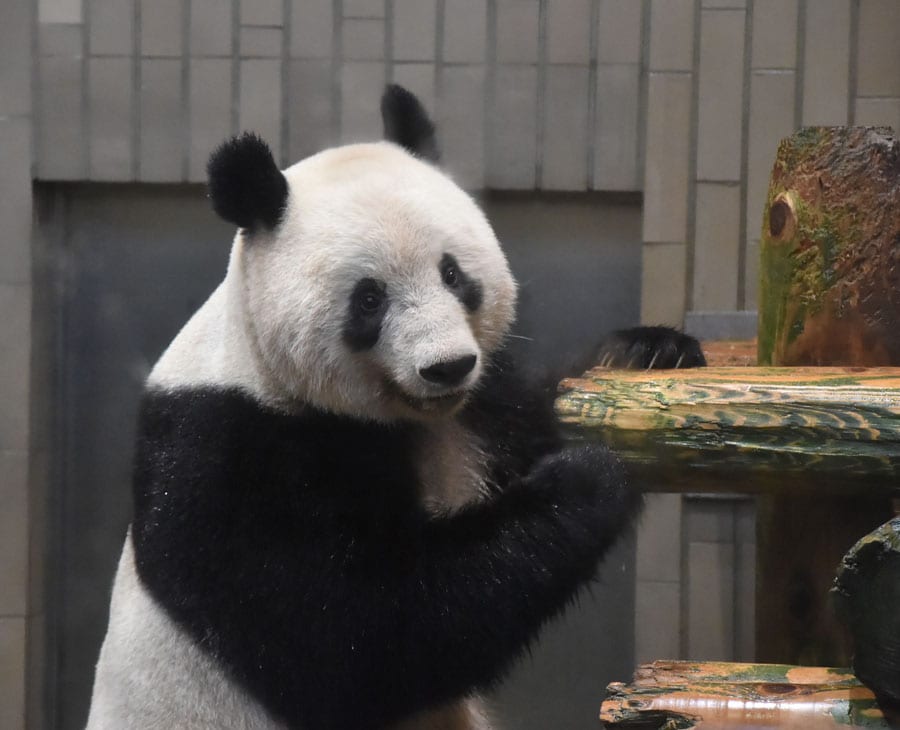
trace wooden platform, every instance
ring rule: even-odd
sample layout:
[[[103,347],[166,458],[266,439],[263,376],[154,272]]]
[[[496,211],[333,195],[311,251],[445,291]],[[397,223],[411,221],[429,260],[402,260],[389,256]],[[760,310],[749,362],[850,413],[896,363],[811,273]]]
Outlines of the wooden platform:
[[[837,491],[888,490],[900,481],[900,368],[796,368],[714,367],[689,370],[624,371],[596,368],[577,379],[563,380],[556,404],[557,414],[572,439],[598,439],[608,444],[624,458],[638,484],[657,491],[789,491],[833,489]]]
[[[609,729],[686,730],[788,728],[811,730],[846,728],[888,729],[897,727],[896,718],[887,717],[870,690],[860,684],[847,669],[779,665],[658,661],[639,667],[631,684],[613,683],[607,689],[607,697],[601,708],[600,719]]]

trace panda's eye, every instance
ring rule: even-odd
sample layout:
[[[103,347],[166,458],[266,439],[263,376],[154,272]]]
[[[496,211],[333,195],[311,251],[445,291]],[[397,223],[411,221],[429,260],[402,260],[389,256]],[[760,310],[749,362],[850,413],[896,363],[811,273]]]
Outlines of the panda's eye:
[[[456,287],[459,283],[459,276],[456,267],[452,264],[448,264],[443,267],[442,273],[442,277],[444,284],[450,287]]]
[[[364,280],[355,290],[353,296],[353,302],[355,307],[358,312],[364,315],[373,315],[378,313],[382,309],[386,294],[383,286],[373,280]]]
[[[362,297],[359,304],[361,310],[368,313],[374,313],[379,309],[381,302],[381,296],[374,292],[367,292]]]

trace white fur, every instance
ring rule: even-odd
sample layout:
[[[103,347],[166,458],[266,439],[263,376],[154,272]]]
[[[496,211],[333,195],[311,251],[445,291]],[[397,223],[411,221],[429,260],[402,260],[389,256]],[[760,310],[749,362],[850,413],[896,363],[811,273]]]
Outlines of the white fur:
[[[113,589],[108,630],[97,667],[88,730],[211,730],[218,727],[239,730],[287,730],[277,723],[250,697],[239,687],[227,679],[211,658],[201,651],[152,599],[139,581],[135,568],[131,535],[126,538]]]
[[[440,395],[444,391],[419,377],[419,369],[439,361],[477,353],[479,362],[462,386],[468,390],[476,384],[487,356],[499,345],[510,324],[515,306],[515,284],[491,228],[474,202],[441,172],[388,142],[329,149],[286,170],[290,193],[283,223],[272,233],[236,236],[225,280],[185,326],[155,366],[147,382],[150,388],[169,389],[207,385],[240,388],[272,406],[293,411],[307,402],[330,411],[381,421],[413,417],[426,423],[428,448],[419,469],[428,510],[454,510],[485,492],[483,452],[446,409],[413,406],[397,396],[388,383],[413,399]],[[234,728],[241,730],[276,730],[282,727],[214,664],[148,595],[136,577],[131,541],[127,538],[115,583],[109,628],[98,664],[88,730],[148,730]],[[387,282],[390,305],[377,346],[363,353],[352,353],[342,338],[352,287],[364,276]],[[489,730],[490,725],[477,697],[409,719],[396,730]],[[470,314],[442,283],[437,266],[444,253],[452,253],[463,270],[483,283],[483,305]]]
[[[272,233],[237,234],[224,284],[175,339],[149,377],[150,386],[165,387],[206,384],[239,386],[273,405],[289,408],[308,402],[330,411],[378,420],[425,416],[393,396],[385,384],[387,378],[411,397],[426,398],[443,394],[440,388],[421,379],[417,370],[439,361],[474,353],[480,358],[463,387],[475,385],[485,358],[500,343],[512,320],[515,304],[515,285],[493,231],[476,204],[442,172],[386,142],[333,148],[300,162],[285,172],[290,191],[283,223]],[[353,354],[343,340],[343,327],[353,286],[364,276],[387,282],[390,304],[377,345],[368,352]],[[444,252],[454,255],[462,269],[485,283],[483,305],[471,315],[441,282],[438,264]]]

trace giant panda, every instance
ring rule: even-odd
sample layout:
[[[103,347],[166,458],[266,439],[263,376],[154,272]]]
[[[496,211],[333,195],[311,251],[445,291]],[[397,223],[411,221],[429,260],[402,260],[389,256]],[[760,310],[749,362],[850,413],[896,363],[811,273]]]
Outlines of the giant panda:
[[[516,305],[516,285],[496,237],[477,204],[438,168],[434,126],[413,94],[390,85],[381,98],[386,140],[327,149],[280,172],[263,140],[247,132],[222,144],[209,159],[209,194],[216,213],[237,227],[225,279],[167,348],[148,378],[140,409],[133,479],[134,513],[114,581],[108,629],[96,669],[88,730],[212,729],[273,730],[407,729],[486,730],[492,726],[478,696],[496,685],[547,623],[594,577],[598,562],[639,510],[640,497],[627,486],[618,460],[600,445],[565,446],[556,428],[550,396],[526,382],[504,345]]]

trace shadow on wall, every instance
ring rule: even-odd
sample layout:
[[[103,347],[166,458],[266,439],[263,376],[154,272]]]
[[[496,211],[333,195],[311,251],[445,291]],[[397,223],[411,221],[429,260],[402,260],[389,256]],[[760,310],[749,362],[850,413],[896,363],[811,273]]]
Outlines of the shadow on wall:
[[[39,187],[42,215],[39,227],[59,265],[61,279],[58,336],[59,453],[51,508],[57,520],[51,531],[53,617],[50,628],[50,713],[60,730],[82,728],[86,717],[95,663],[105,627],[112,579],[131,509],[130,474],[136,406],[143,379],[168,342],[224,276],[233,230],[213,216],[201,186],[77,185]],[[611,199],[596,195],[565,196],[493,194],[484,203],[520,284],[520,314],[514,347],[535,363],[559,369],[591,350],[609,329],[638,323],[641,209],[636,199]],[[507,725],[527,729],[548,727],[585,727],[594,719],[602,689],[612,678],[630,675],[633,652],[633,544],[622,544],[608,559],[596,600],[587,597],[556,626],[497,699]]]

